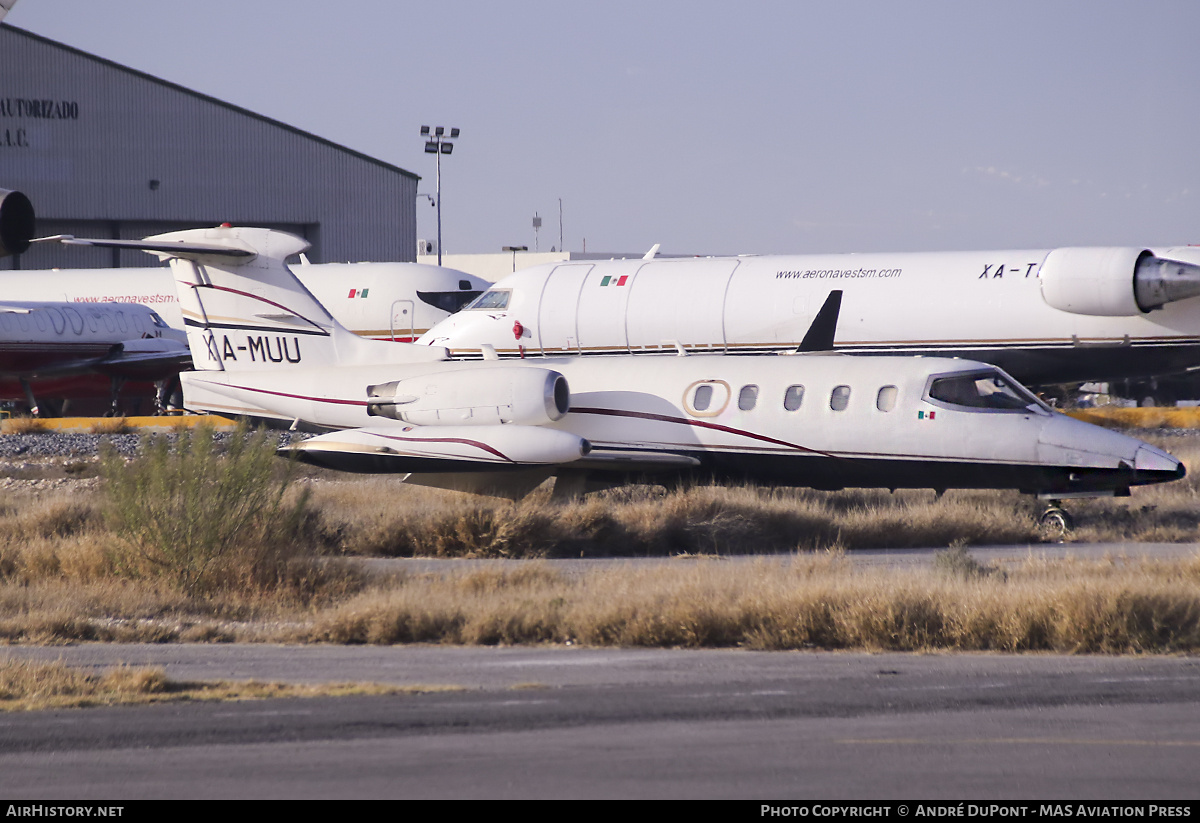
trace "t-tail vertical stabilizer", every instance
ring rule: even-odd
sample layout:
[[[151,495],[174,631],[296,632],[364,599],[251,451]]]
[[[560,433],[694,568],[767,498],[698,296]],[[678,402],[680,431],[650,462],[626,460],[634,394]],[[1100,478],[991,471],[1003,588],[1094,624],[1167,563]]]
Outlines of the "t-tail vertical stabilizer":
[[[254,371],[373,364],[405,364],[448,359],[446,349],[363,339],[339,324],[288,268],[286,259],[309,248],[307,240],[272,229],[221,226],[216,228],[178,231],[135,240],[86,239],[63,236],[48,239],[68,244],[140,249],[169,262],[174,277],[195,370],[202,371]]]

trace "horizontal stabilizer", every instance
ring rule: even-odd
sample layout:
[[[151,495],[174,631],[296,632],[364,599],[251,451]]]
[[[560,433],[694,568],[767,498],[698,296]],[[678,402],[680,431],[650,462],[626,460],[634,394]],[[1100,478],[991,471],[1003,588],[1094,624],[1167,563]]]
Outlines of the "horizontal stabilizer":
[[[34,243],[51,243],[56,242],[66,245],[73,245],[134,250],[139,250],[165,257],[188,258],[217,257],[246,262],[257,257],[257,252],[248,246],[229,240],[208,243],[157,241],[152,239],[136,240],[127,240],[92,238],[77,238],[71,235],[56,235],[33,240]]]

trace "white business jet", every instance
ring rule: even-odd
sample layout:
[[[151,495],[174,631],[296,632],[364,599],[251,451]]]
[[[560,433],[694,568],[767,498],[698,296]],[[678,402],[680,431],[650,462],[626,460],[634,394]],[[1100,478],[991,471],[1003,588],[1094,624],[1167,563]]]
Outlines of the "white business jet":
[[[653,354],[679,345],[689,352],[754,353],[796,350],[821,307],[832,298],[841,302],[834,348],[844,352],[956,356],[989,362],[1031,385],[1169,374],[1200,365],[1200,247],[1061,248],[1052,250],[653,259],[561,263],[532,267],[502,279],[464,311],[438,324],[417,342],[449,348],[456,356],[478,356],[486,344],[503,357],[558,357],[570,354]]]
[[[936,358],[822,355],[743,357],[703,355],[611,358],[564,357],[509,361],[451,360],[445,348],[367,341],[348,332],[301,286],[283,261],[306,246],[302,239],[269,229],[221,228],[162,234],[142,241],[73,241],[145,249],[171,262],[196,371],[182,374],[186,406],[195,410],[329,430],[294,447],[303,461],[342,470],[409,474],[408,481],[468,490],[521,492],[553,475],[576,490],[643,477],[693,476],[817,487],[1012,488],[1053,498],[1127,493],[1132,486],[1181,478],[1184,467],[1164,450],[1054,413],[1002,371],[982,363]]]

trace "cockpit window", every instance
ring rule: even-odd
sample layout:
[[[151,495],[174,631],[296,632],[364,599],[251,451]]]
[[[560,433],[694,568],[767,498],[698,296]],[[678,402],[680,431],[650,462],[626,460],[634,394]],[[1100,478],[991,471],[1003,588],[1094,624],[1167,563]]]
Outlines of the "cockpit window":
[[[168,328],[168,325],[156,312],[150,311],[151,316],[153,325],[157,327],[164,328]]]
[[[423,302],[434,307],[451,314],[456,313],[473,300],[481,296],[481,292],[477,290],[469,291],[434,291],[430,292],[416,291],[417,297]]]
[[[511,290],[488,290],[466,308],[468,310],[503,310],[507,308],[511,294]]]
[[[987,371],[939,377],[932,379],[927,395],[931,399],[955,406],[994,411],[1040,411],[1044,408],[1039,400],[1021,386],[997,371]]]

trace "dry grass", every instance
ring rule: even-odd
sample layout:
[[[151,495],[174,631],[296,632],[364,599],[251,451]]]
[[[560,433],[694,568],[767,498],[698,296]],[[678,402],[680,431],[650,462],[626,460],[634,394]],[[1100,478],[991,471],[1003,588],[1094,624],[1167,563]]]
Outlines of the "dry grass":
[[[367,593],[316,617],[309,640],[341,643],[396,643],[431,642],[481,644],[568,642],[602,646],[741,647],[756,649],[969,650],[1085,652],[1093,653],[1192,652],[1200,648],[1200,556],[1182,562],[1096,563],[1030,560],[1000,574],[947,571],[900,572],[858,568],[838,555],[801,556],[787,563],[702,561],[684,566],[605,570],[569,577],[542,566],[413,577],[390,589]]]
[[[1049,649],[1064,651],[1195,651],[1200,562],[1025,563],[995,571],[972,560],[965,547],[979,544],[1038,542],[1035,501],[1008,493],[952,492],[937,500],[932,493],[699,487],[669,492],[647,486],[615,491],[559,506],[542,491],[517,504],[406,486],[388,478],[312,482],[312,512],[290,536],[282,566],[275,555],[221,579],[246,582],[189,592],[164,577],[130,575],[103,512],[103,492],[19,491],[0,500],[0,643],[56,643],[86,641],[214,642],[242,641],[522,643],[547,642],[635,645],[737,645],[754,648]],[[1136,491],[1131,499],[1070,502],[1080,524],[1074,540],[1200,541],[1200,473],[1180,482]],[[547,566],[523,566],[514,571],[372,580],[329,554],[509,558],[778,555],[758,562],[694,562],[564,577]],[[839,558],[857,547],[954,546],[925,574],[864,571]],[[1159,438],[1189,465],[1200,466],[1200,437]]]
[[[0,428],[4,434],[29,434],[42,432],[48,429],[44,420],[40,418],[28,417],[13,417],[4,420]]]
[[[1114,406],[1104,406],[1091,409],[1072,410],[1070,416],[1093,424],[1115,428],[1132,429],[1136,428],[1151,429],[1163,428],[1190,429],[1200,428],[1200,407],[1129,408]]]
[[[596,494],[578,502],[554,503],[543,489],[517,503],[432,491],[382,478],[363,482],[322,484],[314,488],[311,502],[323,525],[324,538],[347,555],[409,557],[524,558],[654,556],[681,554],[748,554],[865,547],[909,547],[1039,541],[1034,521],[1037,505],[1015,493],[952,492],[937,500],[932,492],[856,490],[833,493],[799,489],[698,486],[669,492],[657,487],[634,487]]]
[[[123,417],[114,417],[112,418],[99,418],[91,425],[90,430],[92,434],[125,434],[129,433],[133,430],[128,423],[127,419]]]
[[[284,697],[301,697],[419,693],[462,689],[456,686],[396,686],[374,683],[297,684],[217,681],[193,682],[170,681],[161,668],[118,666],[96,675],[57,662],[47,663],[8,660],[0,662],[0,711],[28,711],[60,708],[193,700],[239,700]]]

